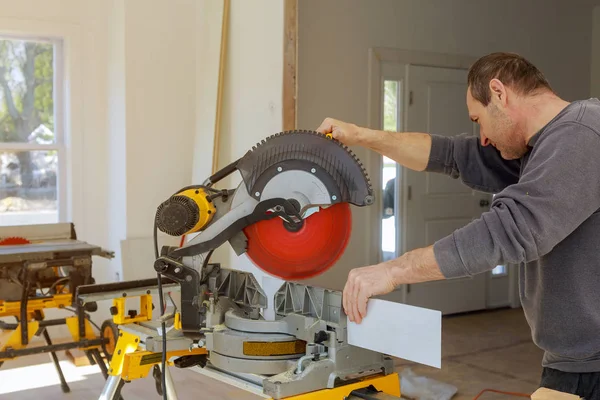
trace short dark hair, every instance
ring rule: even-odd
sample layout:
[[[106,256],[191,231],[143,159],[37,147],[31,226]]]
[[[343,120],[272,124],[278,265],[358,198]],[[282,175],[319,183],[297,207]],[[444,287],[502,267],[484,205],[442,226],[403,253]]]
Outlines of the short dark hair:
[[[489,54],[478,59],[470,68],[468,74],[468,82],[473,98],[487,106],[491,99],[491,93],[489,87],[489,82],[493,79],[498,79],[504,84],[521,95],[526,95],[531,94],[541,89],[553,91],[550,85],[540,70],[539,70],[530,62],[523,57],[517,54],[505,52],[498,52]]]

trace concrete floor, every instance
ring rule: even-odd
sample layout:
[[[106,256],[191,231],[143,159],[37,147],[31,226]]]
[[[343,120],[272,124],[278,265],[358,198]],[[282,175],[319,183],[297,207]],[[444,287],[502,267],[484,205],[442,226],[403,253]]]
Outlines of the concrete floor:
[[[444,318],[442,340],[443,360],[441,369],[421,366],[397,360],[396,364],[398,372],[410,367],[416,374],[452,384],[459,389],[453,400],[473,399],[481,390],[488,388],[529,394],[536,390],[541,372],[540,361],[543,353],[531,342],[529,329],[520,309],[485,312]],[[96,366],[74,367],[63,355],[61,364],[71,388],[71,393],[66,395],[61,392],[54,368],[47,355],[30,356],[5,363],[0,370],[0,400],[17,399],[22,400],[97,399],[105,381]],[[191,371],[171,368],[180,399],[253,400],[261,398]],[[133,381],[125,386],[122,393],[125,400],[142,400],[159,399],[152,378]],[[504,395],[488,393],[481,396],[480,400],[510,398]]]

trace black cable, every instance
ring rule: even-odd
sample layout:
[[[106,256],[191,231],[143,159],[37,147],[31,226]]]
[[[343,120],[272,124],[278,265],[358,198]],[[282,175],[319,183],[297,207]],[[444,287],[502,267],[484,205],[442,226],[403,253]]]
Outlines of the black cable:
[[[92,320],[90,315],[86,313],[84,313],[84,317],[99,331],[102,332],[101,328],[94,322]],[[65,310],[72,312],[77,315],[78,311],[72,308],[68,307],[64,307]]]
[[[226,193],[220,192],[219,193],[211,194],[213,195],[209,195],[205,198],[210,202],[211,202],[215,199],[219,197],[222,197],[227,195]]]
[[[214,270],[214,267],[213,269],[204,275],[204,271],[207,271],[207,267],[209,260],[212,255],[214,251],[214,249],[208,252],[205,259],[204,260],[201,268],[201,272],[204,276],[201,275],[201,279],[200,284],[202,284],[206,282],[210,275]]]
[[[200,270],[204,271],[208,264],[209,260],[212,255],[214,251],[214,249],[212,249],[207,253],[206,257],[203,262],[202,269]]]
[[[217,193],[215,193],[211,195],[207,195],[207,199],[208,201],[212,201],[217,198],[219,197],[223,197],[223,201],[226,201],[228,197],[232,195],[236,191],[234,190],[223,189]]]
[[[162,365],[161,381],[163,400],[167,400],[166,383],[166,349],[167,345],[166,334],[166,324],[163,319],[161,323],[162,337],[162,354],[161,367]],[[159,296],[160,312],[161,318],[165,310],[164,304],[162,284],[162,278],[160,272],[157,271],[157,279]],[[158,259],[159,257],[158,242],[158,230],[156,218],[155,217],[154,226],[154,244],[155,258]]]

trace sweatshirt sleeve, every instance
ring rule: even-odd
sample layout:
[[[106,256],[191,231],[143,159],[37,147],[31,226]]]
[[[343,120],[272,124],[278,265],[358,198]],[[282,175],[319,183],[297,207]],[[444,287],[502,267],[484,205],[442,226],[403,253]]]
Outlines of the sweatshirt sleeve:
[[[498,193],[506,187],[517,182],[519,178],[520,160],[504,160],[493,146],[482,146],[478,137],[466,134],[449,137],[437,135],[430,135],[432,139],[432,146],[426,171],[443,173],[455,179],[460,179],[466,185],[475,190],[490,193]]]
[[[600,210],[600,158],[597,153],[600,145],[600,135],[591,129],[576,122],[568,122],[559,125],[546,132],[532,151],[529,161],[518,183],[510,186],[495,196],[490,210],[464,227],[434,243],[434,254],[443,274],[447,278],[465,277],[490,270],[496,266],[508,263],[514,264],[534,261],[548,253],[596,211]]]

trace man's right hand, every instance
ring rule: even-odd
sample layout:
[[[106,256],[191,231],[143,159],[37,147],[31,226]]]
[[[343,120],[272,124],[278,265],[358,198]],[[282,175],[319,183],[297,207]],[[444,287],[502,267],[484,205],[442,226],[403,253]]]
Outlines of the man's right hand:
[[[431,149],[431,136],[425,133],[407,132],[398,133],[394,132],[380,131],[358,126],[331,118],[326,118],[316,131],[323,134],[331,134],[333,138],[348,146],[358,145],[367,148],[383,155],[410,169],[417,171],[423,171],[427,166]]]
[[[326,118],[316,131],[323,134],[332,134],[332,137],[337,140],[348,146],[359,145],[364,145],[367,134],[366,129],[360,127],[354,124],[348,123],[331,118]]]

